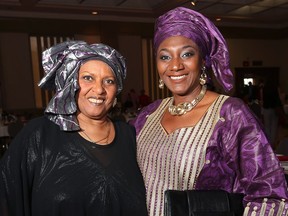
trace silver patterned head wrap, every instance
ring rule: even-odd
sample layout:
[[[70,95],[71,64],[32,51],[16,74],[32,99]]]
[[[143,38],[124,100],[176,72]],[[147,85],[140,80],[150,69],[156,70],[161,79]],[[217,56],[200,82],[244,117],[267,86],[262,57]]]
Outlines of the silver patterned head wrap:
[[[223,87],[225,91],[230,91],[233,87],[233,74],[230,69],[229,64],[229,54],[226,42],[222,35],[215,25],[211,21],[201,14],[193,10],[186,8],[182,7],[178,7],[171,10],[161,16],[157,19],[155,24],[154,43],[154,48],[156,52],[161,43],[167,38],[173,36],[183,36],[192,40],[196,43],[200,50],[202,56],[205,61],[206,68],[212,68],[215,77],[219,84]]]
[[[77,110],[76,97],[75,99],[76,93],[79,88],[78,81],[78,73],[81,65],[88,60],[92,59],[100,60],[108,64],[111,68],[117,80],[117,94],[119,94],[123,87],[123,82],[126,77],[126,66],[124,57],[119,52],[107,45],[101,43],[88,45],[86,42],[80,41],[68,41],[56,45],[44,51],[42,55],[42,63],[45,75],[39,83],[38,85],[42,88],[56,91],[45,110],[45,115],[53,122],[60,126],[61,130],[68,131],[75,131],[80,129],[76,115]]]

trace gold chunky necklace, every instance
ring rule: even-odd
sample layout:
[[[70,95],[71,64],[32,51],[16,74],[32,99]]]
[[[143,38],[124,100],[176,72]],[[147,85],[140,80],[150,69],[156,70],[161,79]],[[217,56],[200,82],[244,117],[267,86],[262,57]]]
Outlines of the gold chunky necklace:
[[[184,102],[177,105],[173,105],[174,99],[174,98],[172,99],[168,108],[169,113],[172,115],[176,115],[180,116],[185,114],[193,109],[203,98],[206,92],[207,86],[205,85],[203,85],[201,91],[197,97],[193,100],[190,102]]]
[[[85,133],[85,130],[81,130],[81,134],[82,132],[89,140],[91,142],[95,144],[99,143],[100,142],[101,142],[106,139],[106,141],[102,143],[107,144],[108,142],[108,141],[110,133],[111,128],[110,123],[109,121],[108,125],[109,123],[109,126],[107,134],[104,138],[100,139],[101,140],[94,141],[88,136],[89,135]]]

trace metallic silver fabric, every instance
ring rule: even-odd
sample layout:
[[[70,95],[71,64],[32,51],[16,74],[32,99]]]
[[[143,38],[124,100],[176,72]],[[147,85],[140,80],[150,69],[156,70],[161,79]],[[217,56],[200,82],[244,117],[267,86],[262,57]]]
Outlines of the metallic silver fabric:
[[[116,78],[118,87],[117,94],[119,94],[123,87],[123,82],[126,77],[126,72],[127,70],[124,57],[120,53],[110,46],[103,44],[92,44],[90,45],[82,41],[68,41],[56,45],[44,51],[42,57],[42,63],[45,75],[39,83],[40,88],[55,90],[55,94],[51,100],[45,110],[45,114],[53,122],[60,126],[61,130],[68,131],[80,130],[76,116],[77,106],[75,97],[76,93],[79,88],[78,81],[78,74],[80,66],[87,60],[95,59],[100,60],[108,64],[111,68]]]

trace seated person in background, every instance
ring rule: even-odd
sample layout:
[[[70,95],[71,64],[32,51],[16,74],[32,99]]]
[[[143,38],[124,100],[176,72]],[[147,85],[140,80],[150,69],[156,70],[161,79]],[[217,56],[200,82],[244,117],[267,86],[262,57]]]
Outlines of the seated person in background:
[[[282,139],[277,146],[275,153],[276,152],[278,154],[288,156],[288,137],[286,137]]]
[[[125,121],[126,123],[126,119],[122,111],[122,106],[121,102],[117,102],[116,104],[111,110],[109,114],[110,118],[114,121]]]
[[[150,104],[151,103],[151,99],[150,96],[149,96],[146,94],[144,89],[143,88],[140,92],[139,99],[139,108],[141,109],[146,106]]]

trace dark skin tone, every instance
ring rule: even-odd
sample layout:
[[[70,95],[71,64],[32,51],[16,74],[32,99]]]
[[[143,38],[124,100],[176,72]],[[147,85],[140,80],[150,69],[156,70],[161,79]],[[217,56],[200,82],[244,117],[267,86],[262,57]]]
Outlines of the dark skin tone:
[[[157,67],[160,78],[164,81],[165,84],[172,93],[174,98],[174,105],[184,102],[190,102],[198,96],[202,87],[199,81],[202,67],[205,63],[201,56],[198,46],[191,40],[182,36],[174,36],[166,39],[161,43],[157,51]],[[173,116],[166,110],[162,118],[161,123],[167,134],[170,134],[176,130],[185,127],[190,127],[196,125],[219,95],[217,93],[207,90],[207,91],[203,99],[189,112],[181,116]]]

